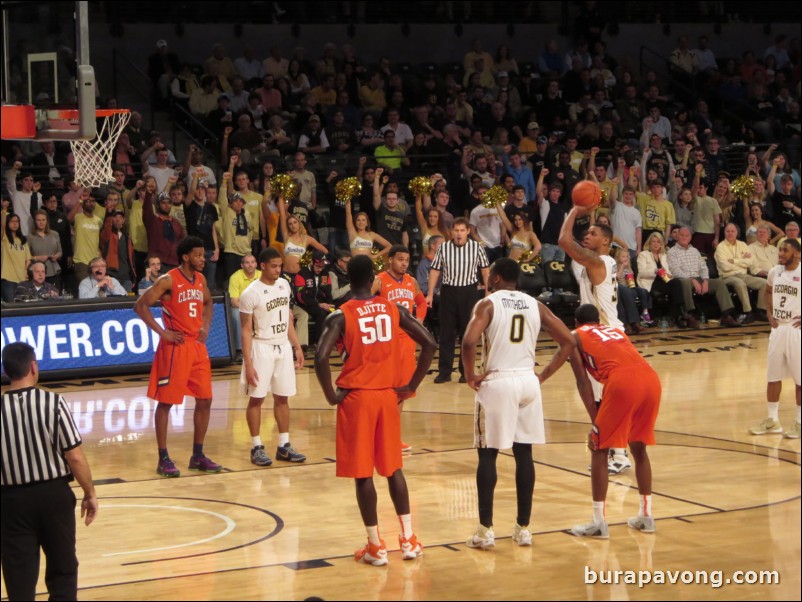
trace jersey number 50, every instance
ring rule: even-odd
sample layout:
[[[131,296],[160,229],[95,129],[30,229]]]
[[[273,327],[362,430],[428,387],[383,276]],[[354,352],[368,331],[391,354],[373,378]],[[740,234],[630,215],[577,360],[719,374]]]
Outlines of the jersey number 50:
[[[362,334],[361,340],[363,344],[368,345],[377,342],[386,342],[392,340],[392,322],[390,316],[385,314],[375,316],[360,318],[358,321],[359,327]]]

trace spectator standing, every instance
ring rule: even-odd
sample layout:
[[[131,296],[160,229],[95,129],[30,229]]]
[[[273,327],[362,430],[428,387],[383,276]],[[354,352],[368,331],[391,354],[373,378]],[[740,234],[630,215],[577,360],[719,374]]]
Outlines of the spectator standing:
[[[109,274],[121,283],[126,292],[131,292],[136,279],[134,268],[134,263],[133,245],[125,229],[125,216],[122,211],[115,210],[108,214],[109,218],[105,222],[100,237],[100,251],[107,264]]]
[[[209,183],[203,176],[202,170],[197,170],[192,173],[190,189],[185,201],[185,216],[187,224],[187,234],[201,239],[204,244],[204,255],[205,261],[203,273],[211,290],[216,290],[216,272],[220,257],[220,248],[217,225],[219,218],[217,207],[208,200]]]
[[[48,282],[60,288],[60,280],[61,267],[59,262],[62,256],[62,249],[59,235],[50,229],[48,214],[45,209],[39,209],[34,216],[34,229],[28,239],[32,261],[39,261],[46,267],[46,277]]]
[[[80,199],[68,216],[68,220],[72,223],[75,234],[73,265],[75,277],[78,283],[84,280],[89,274],[89,266],[91,261],[99,255],[100,234],[104,221],[97,210],[95,198],[87,193],[86,198]]]
[[[21,223],[18,215],[9,214],[3,209],[2,216],[2,223],[0,230],[2,237],[2,301],[7,302],[13,302],[16,288],[21,283],[27,280],[27,270],[31,260],[30,248],[27,242],[27,238],[21,231]]]
[[[32,216],[42,205],[41,182],[35,182],[32,174],[27,172],[21,174],[20,189],[16,184],[16,178],[22,168],[22,163],[16,160],[11,168],[5,172],[6,185],[10,195],[14,213],[19,217],[22,235],[27,237],[32,229],[33,223]]]
[[[262,273],[257,266],[257,261],[254,255],[250,253],[247,253],[241,257],[240,268],[231,274],[229,281],[228,288],[230,303],[230,322],[233,333],[233,337],[238,357],[238,362],[241,357],[242,346],[241,335],[241,323],[239,311],[239,303],[241,295],[248,287],[253,282],[260,279]]]
[[[44,208],[47,214],[51,232],[55,232],[59,238],[62,255],[59,260],[61,276],[66,276],[68,271],[72,272],[73,251],[72,234],[70,224],[66,214],[57,209],[58,203],[56,195],[52,194],[44,201]]]
[[[177,247],[180,240],[186,235],[177,218],[171,215],[172,202],[168,193],[161,192],[154,204],[154,195],[146,194],[142,209],[143,215],[143,220],[147,233],[148,255],[156,255],[161,259],[165,272],[179,266],[179,258],[177,254]],[[176,180],[174,175],[169,183],[174,184]]]
[[[46,558],[45,582],[51,599],[77,600],[78,568],[75,533],[75,496],[69,484],[75,478],[84,492],[80,515],[88,527],[96,518],[99,506],[89,466],[81,447],[82,441],[64,397],[37,387],[39,371],[33,348],[25,342],[9,343],[3,350],[2,359],[3,371],[11,381],[9,388],[2,396],[2,423],[17,425],[12,439],[7,429],[2,430],[2,528],[0,535],[3,550],[2,565],[7,594],[10,600],[34,600],[39,570],[40,547]]]

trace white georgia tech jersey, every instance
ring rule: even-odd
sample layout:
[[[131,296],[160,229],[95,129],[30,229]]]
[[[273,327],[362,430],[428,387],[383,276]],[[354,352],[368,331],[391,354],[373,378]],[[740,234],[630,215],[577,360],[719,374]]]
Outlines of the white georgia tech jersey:
[[[240,297],[239,313],[253,315],[253,335],[256,340],[273,342],[277,343],[288,341],[288,331],[291,314],[290,302],[291,292],[289,283],[283,278],[278,278],[274,285],[268,285],[257,279],[247,287]]]
[[[535,370],[535,348],[541,325],[540,314],[537,300],[522,292],[511,290],[503,290],[492,293],[488,298],[493,304],[493,317],[485,332],[485,371]]]
[[[773,317],[780,323],[790,323],[794,317],[801,315],[800,282],[800,275],[802,263],[793,270],[788,271],[784,265],[777,265],[770,270],[767,277],[767,284],[772,288],[772,306]]]
[[[601,255],[600,259],[604,262],[606,271],[603,281],[597,285],[592,284],[588,275],[586,268],[576,261],[572,261],[572,269],[579,286],[581,304],[593,304],[598,310],[600,315],[600,322],[605,325],[615,327],[623,330],[624,326],[617,313],[618,287],[616,279],[616,260],[608,255]]]

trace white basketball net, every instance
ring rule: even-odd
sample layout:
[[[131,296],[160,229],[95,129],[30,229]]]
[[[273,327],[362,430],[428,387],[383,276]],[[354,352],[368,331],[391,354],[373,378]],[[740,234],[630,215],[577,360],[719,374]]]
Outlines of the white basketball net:
[[[118,139],[130,119],[130,112],[126,111],[99,118],[100,124],[96,137],[89,140],[72,140],[70,143],[74,158],[75,180],[81,187],[92,188],[107,184],[113,180],[112,173],[112,156]]]

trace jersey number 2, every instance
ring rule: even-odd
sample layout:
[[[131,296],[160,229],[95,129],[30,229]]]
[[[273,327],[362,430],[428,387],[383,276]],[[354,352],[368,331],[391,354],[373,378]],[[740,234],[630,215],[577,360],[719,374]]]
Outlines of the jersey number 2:
[[[386,342],[391,340],[392,336],[392,322],[389,315],[380,315],[362,318],[358,320],[359,327],[362,334],[361,340],[363,344],[368,345],[377,342]]]

